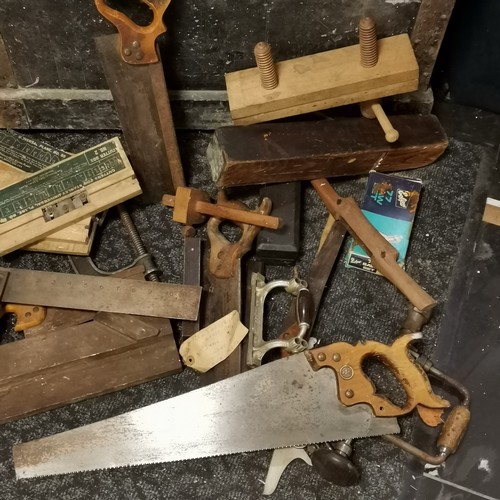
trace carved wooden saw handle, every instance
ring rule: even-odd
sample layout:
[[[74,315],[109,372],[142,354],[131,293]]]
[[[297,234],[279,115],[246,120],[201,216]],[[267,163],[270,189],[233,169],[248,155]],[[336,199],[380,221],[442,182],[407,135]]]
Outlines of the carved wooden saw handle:
[[[140,0],[150,8],[153,14],[153,20],[148,26],[139,26],[123,13],[112,8],[105,4],[104,0],[95,0],[95,4],[98,11],[117,28],[120,35],[121,45],[121,55],[124,61],[130,64],[146,64],[155,63],[159,61],[155,45],[157,37],[166,31],[166,27],[162,20],[165,12],[171,0]]]
[[[392,345],[388,345],[374,341],[369,341],[353,345],[343,342],[335,343],[309,351],[308,357],[314,369],[326,367],[333,369],[336,374],[339,400],[345,405],[350,406],[361,403],[369,404],[377,417],[397,417],[408,413],[414,409],[417,405],[436,410],[441,410],[450,406],[449,402],[433,393],[430,383],[423,369],[411,360],[408,351],[409,343],[422,337],[422,333],[414,333],[402,336],[395,340]],[[401,407],[396,405],[384,396],[376,394],[376,388],[364,372],[362,368],[363,361],[370,357],[375,357],[385,364],[394,375],[404,389],[407,395],[406,403]]]

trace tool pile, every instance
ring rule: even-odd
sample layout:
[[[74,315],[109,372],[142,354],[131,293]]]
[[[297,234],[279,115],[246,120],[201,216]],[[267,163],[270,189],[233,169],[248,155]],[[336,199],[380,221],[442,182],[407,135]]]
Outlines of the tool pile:
[[[398,264],[398,251],[371,224],[351,196],[341,197],[327,178],[410,169],[434,163],[449,144],[435,116],[399,116],[390,121],[376,99],[417,89],[419,70],[406,34],[377,41],[372,20],[362,19],[360,45],[274,65],[267,45],[258,44],[257,67],[226,76],[231,113],[236,124],[256,124],[217,129],[206,151],[212,184],[206,190],[219,189],[215,203],[204,190],[186,186],[155,42],[165,28],[161,19],[169,1],[150,4],[155,16],[148,31],[98,0],[97,8],[121,33],[98,42],[120,117],[131,163],[117,137],[75,155],[39,142],[9,131],[0,136],[1,173],[7,173],[0,195],[0,255],[23,249],[68,254],[74,274],[0,268],[0,296],[4,312],[16,314],[16,329],[24,331],[24,339],[0,346],[4,370],[0,377],[0,419],[2,423],[179,372],[184,364],[199,373],[201,388],[90,425],[15,445],[12,453],[18,479],[274,449],[264,492],[271,495],[288,463],[300,457],[329,482],[347,487],[359,482],[359,472],[350,459],[354,440],[378,436],[429,464],[441,464],[456,451],[469,423],[469,395],[460,383],[438,369],[416,350],[437,302]],[[387,279],[409,303],[398,332],[383,332],[390,341],[380,342],[376,332],[364,332],[360,338],[346,342],[342,335],[325,340],[316,335],[315,324],[327,305],[324,298],[334,266],[340,267],[342,245],[348,233],[362,249],[379,276],[358,272],[356,280],[387,289]],[[162,276],[122,202],[142,193],[138,203],[162,202],[166,216],[183,226],[170,234],[184,253],[183,285]],[[102,212],[115,206],[137,256],[128,267],[107,277],[88,257]],[[378,119],[382,128],[363,117],[267,124],[260,122],[358,102],[365,117]],[[398,419],[414,412],[425,426],[438,428],[424,451],[401,437]],[[315,207],[314,218],[323,220],[323,233],[299,235],[302,188],[305,202]],[[393,381],[375,385],[369,361],[380,361]],[[146,108],[152,126],[146,130],[130,127],[130,112],[145,119]],[[75,245],[67,231],[84,221],[84,245]],[[266,184],[258,198],[229,187]],[[307,266],[291,267],[305,251],[305,235],[311,258]],[[450,389],[454,403],[434,391],[431,381]],[[292,85],[299,65],[309,85]],[[331,78],[346,63],[345,81]],[[270,317],[282,324],[275,333],[269,327]],[[404,209],[411,194],[397,193]],[[284,301],[273,300],[278,289],[286,291]],[[143,89],[132,94],[123,91],[129,84]],[[283,305],[279,311],[265,300]],[[15,398],[19,390],[30,397]]]

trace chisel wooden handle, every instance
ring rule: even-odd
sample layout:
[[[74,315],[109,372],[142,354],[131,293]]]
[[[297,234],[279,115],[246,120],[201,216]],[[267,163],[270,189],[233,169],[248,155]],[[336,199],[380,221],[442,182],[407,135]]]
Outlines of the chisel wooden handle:
[[[426,292],[397,264],[398,252],[370,223],[352,198],[341,198],[326,179],[317,179],[310,181],[331,214],[337,219],[343,222],[357,242],[368,254],[374,267],[401,291],[416,308],[421,311],[431,311],[436,304],[435,300]]]

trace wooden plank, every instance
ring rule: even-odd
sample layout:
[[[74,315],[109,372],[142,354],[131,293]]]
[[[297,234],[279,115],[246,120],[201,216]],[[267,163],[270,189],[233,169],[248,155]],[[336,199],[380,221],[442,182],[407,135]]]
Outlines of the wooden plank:
[[[246,127],[224,127],[216,131],[207,152],[208,160],[214,180],[220,188],[239,185],[273,183],[312,179],[319,177],[347,176],[366,174],[377,165],[377,171],[386,172],[416,168],[432,163],[444,152],[448,144],[447,137],[437,118],[431,115],[418,116],[391,116],[393,126],[400,132],[400,139],[392,145],[386,142],[378,124],[365,118],[341,118],[312,122],[259,124]]]
[[[416,58],[420,69],[419,88],[425,91],[429,86],[431,77],[442,42],[455,4],[455,0],[422,0],[411,35],[411,41],[414,48]]]
[[[96,224],[94,218],[90,217],[75,223],[54,233],[39,241],[23,247],[23,250],[35,252],[54,253],[68,255],[79,255],[86,256],[90,254],[92,245],[96,231]]]
[[[487,199],[482,218],[483,222],[500,226],[500,200],[493,199],[488,197]]]
[[[135,168],[144,193],[141,199],[147,203],[159,201],[164,193],[174,193],[174,183],[169,170],[169,157],[162,127],[162,120],[155,102],[155,87],[150,70],[149,65],[131,65],[124,62],[120,56],[119,43],[119,34],[96,38],[96,42],[105,74],[112,93],[117,111],[120,118],[125,139],[127,143],[131,160]],[[172,129],[173,136],[175,141],[175,133]]]
[[[39,336],[18,341],[1,347],[3,363],[0,372],[0,423],[4,423],[68,404],[122,389],[164,376],[180,372],[181,366],[171,328],[167,320],[159,334],[136,341],[111,328],[96,321],[51,334],[47,337]]]
[[[226,74],[226,81],[231,115],[235,124],[251,124],[352,103],[364,101],[416,90],[418,86],[418,67],[408,35],[404,34],[378,40],[379,56],[377,65],[369,69],[362,67],[359,61],[359,44],[276,63],[280,85],[272,90],[266,90],[261,86],[259,69],[254,68]]]
[[[116,138],[66,159],[47,168],[20,182],[0,190],[0,256],[23,247],[89,216],[99,213],[114,205],[140,194],[141,190],[129,161],[118,139]],[[82,192],[86,194],[87,202],[81,206],[48,221],[44,220],[43,208],[65,201],[71,196]]]
[[[121,125],[113,101],[112,93],[108,90],[64,89],[37,88],[5,89],[0,88],[0,122],[5,128],[28,129],[72,129],[121,130]],[[178,129],[209,130],[232,123],[229,111],[226,92],[214,90],[183,90],[169,92],[174,122]],[[10,104],[23,107],[16,116],[8,112]],[[23,117],[23,113],[29,116],[29,121]]]

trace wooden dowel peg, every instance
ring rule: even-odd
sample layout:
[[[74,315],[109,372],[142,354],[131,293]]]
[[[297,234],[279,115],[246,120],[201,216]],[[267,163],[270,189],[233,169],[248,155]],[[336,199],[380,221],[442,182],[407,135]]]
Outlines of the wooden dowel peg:
[[[185,187],[178,187],[176,191],[176,196],[168,195],[164,195],[162,201],[165,206],[169,206],[174,208],[173,215],[173,220],[180,223],[190,225],[200,224],[206,221],[208,216],[240,223],[247,224],[270,229],[279,229],[282,220],[277,217],[266,215],[262,215],[254,212],[220,205],[211,203],[208,194],[201,190]]]
[[[389,119],[385,113],[379,101],[373,100],[375,101],[368,101],[360,103],[360,107],[362,115],[366,118],[372,119],[376,118],[381,126],[385,133],[385,138],[387,142],[391,143],[396,142],[399,138],[399,133],[392,125]]]

